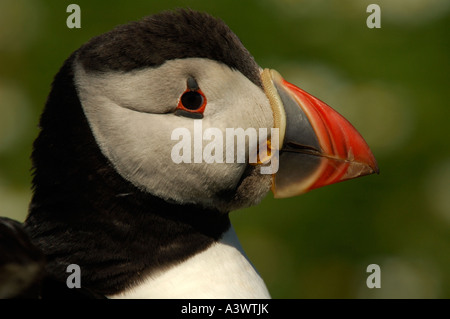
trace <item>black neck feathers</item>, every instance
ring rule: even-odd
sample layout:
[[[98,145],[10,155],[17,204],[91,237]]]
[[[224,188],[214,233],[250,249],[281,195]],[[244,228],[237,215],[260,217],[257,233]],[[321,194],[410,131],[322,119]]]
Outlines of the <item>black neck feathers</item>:
[[[77,51],[65,63],[56,76],[40,122],[40,133],[34,144],[32,159],[34,172],[33,181],[34,192],[25,226],[34,244],[44,252],[48,263],[47,270],[51,275],[64,282],[69,274],[65,270],[70,263],[80,265],[82,286],[100,294],[116,294],[139,280],[139,276],[177,263],[206,248],[219,238],[230,226],[229,215],[191,205],[183,206],[168,202],[141,191],[119,175],[98,148],[80,104],[74,84],[72,67]]]

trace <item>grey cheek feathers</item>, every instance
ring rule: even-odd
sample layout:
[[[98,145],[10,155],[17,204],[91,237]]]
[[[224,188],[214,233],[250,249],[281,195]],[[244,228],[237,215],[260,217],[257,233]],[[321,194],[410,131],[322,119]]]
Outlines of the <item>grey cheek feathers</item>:
[[[76,86],[83,109],[95,138],[103,154],[108,158],[119,174],[139,188],[164,199],[184,203],[202,204],[207,207],[216,207],[220,194],[236,190],[247,165],[236,163],[224,164],[190,163],[175,164],[171,158],[171,149],[177,142],[170,139],[173,129],[184,127],[190,130],[193,137],[193,119],[175,116],[171,112],[175,109],[179,97],[186,88],[186,77],[194,76],[208,100],[203,121],[203,130],[209,127],[220,128],[224,133],[226,128],[273,128],[272,111],[264,92],[239,72],[232,70],[219,62],[196,58],[169,61],[157,68],[150,68],[127,72],[90,73],[85,71],[79,62],[74,64]],[[248,191],[259,198],[243,199],[247,201],[260,201],[270,187],[266,177],[259,178],[265,182],[255,186],[242,183],[243,191]],[[250,180],[258,179],[253,176]]]

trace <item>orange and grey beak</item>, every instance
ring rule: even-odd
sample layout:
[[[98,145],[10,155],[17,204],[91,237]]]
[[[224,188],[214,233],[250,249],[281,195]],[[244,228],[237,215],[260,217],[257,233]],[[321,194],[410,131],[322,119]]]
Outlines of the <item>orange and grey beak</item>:
[[[283,79],[279,73],[274,70],[266,69],[261,73],[264,89],[271,103],[274,116],[274,127],[279,129],[279,168],[277,173],[273,175],[273,181],[272,190],[275,197],[280,198],[295,196],[316,188],[370,174],[379,172],[376,161],[366,142],[355,128],[342,116],[323,102]]]

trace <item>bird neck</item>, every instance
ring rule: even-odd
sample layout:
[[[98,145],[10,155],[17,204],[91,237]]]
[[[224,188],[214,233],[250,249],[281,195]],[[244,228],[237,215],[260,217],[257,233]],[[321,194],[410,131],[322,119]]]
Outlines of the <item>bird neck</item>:
[[[69,202],[49,205],[34,203],[25,224],[26,229],[34,244],[44,252],[47,260],[47,271],[59,280],[65,282],[68,276],[67,267],[72,264],[80,266],[82,287],[99,294],[110,295],[119,293],[148,277],[162,272],[177,264],[181,263],[215,245],[230,227],[228,214],[198,209],[199,207],[170,204],[160,199],[144,196],[138,193],[112,195],[99,199],[73,198]]]
[[[263,281],[254,267],[246,256],[232,227],[230,227],[221,238],[206,249],[177,264],[147,276],[141,283],[118,294],[110,295],[109,298],[127,299],[170,298],[183,299],[202,298],[224,298],[228,299],[243,298],[270,298],[270,295]]]
[[[69,58],[56,76],[40,122],[41,131],[34,144],[32,159],[34,171],[33,182],[34,192],[25,224],[25,228],[32,240],[46,255],[48,272],[62,282],[66,282],[68,264],[80,265],[82,287],[105,295],[116,294],[142,280],[141,276],[150,274],[185,260],[217,242],[230,226],[229,214],[193,205],[180,205],[169,202],[142,191],[120,176],[99,149],[93,136],[81,107],[74,84],[72,65],[75,53]]]

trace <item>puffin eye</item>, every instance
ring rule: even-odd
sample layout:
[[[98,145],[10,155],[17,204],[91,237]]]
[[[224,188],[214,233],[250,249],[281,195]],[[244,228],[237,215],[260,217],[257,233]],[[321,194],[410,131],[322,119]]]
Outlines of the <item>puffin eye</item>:
[[[197,82],[193,77],[189,77],[187,81],[187,88],[180,97],[178,103],[177,107],[175,111],[175,115],[184,116],[194,118],[203,118],[203,113],[205,109],[207,102],[206,98],[204,94],[200,89]]]
[[[180,102],[183,107],[189,110],[193,111],[197,110],[202,106],[204,102],[204,98],[202,94],[198,91],[185,91],[181,97]]]

